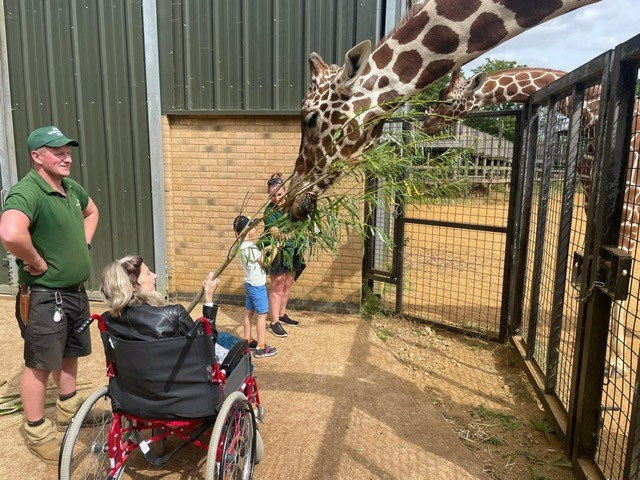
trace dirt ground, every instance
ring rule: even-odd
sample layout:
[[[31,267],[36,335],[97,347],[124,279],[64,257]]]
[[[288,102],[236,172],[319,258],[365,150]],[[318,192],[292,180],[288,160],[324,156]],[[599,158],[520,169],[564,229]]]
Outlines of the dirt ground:
[[[369,320],[374,331],[405,367],[411,380],[421,389],[467,447],[471,450],[486,472],[494,479],[568,480],[576,478],[556,436],[524,373],[518,364],[512,346],[454,334],[442,329],[433,328],[421,322],[392,317],[376,316]]]
[[[267,421],[261,428],[266,450],[265,458],[256,468],[255,479],[308,479],[320,480],[349,479],[422,480],[427,479],[484,480],[488,478],[479,463],[432,404],[429,396],[417,386],[369,325],[358,316],[295,312],[295,317],[302,321],[299,327],[290,329],[289,336],[282,339],[269,336],[269,342],[279,349],[278,356],[254,361],[261,398],[267,412]],[[57,477],[55,466],[46,466],[34,458],[25,447],[20,429],[22,418],[19,413],[0,417],[0,480],[29,478],[51,480]],[[123,479],[202,479],[204,459],[202,452],[193,446],[180,451],[164,468],[152,468],[138,457],[128,463]],[[9,382],[0,389],[0,396],[17,390],[22,364],[22,343],[13,316],[12,298],[0,297],[0,323],[3,333],[3,348],[0,352],[1,377]],[[83,394],[105,385],[104,359],[99,337],[93,334],[94,353],[81,361],[79,379]],[[237,334],[241,332],[242,308],[224,306],[218,314],[218,329]],[[104,309],[98,304],[92,304],[92,312],[99,312]],[[54,408],[48,407],[47,417],[54,417]]]

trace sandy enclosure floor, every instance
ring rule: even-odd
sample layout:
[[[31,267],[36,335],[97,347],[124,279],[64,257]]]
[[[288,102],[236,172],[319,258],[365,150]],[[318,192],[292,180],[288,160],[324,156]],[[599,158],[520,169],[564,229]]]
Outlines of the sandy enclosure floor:
[[[418,387],[367,323],[357,316],[294,312],[303,325],[291,329],[289,337],[281,339],[270,336],[268,341],[279,348],[277,357],[254,360],[261,396],[269,417],[261,430],[265,441],[266,457],[256,470],[255,478],[284,479],[487,479],[481,466],[432,403],[423,390]],[[0,479],[36,478],[41,479],[56,479],[56,469],[33,458],[24,445],[20,430],[21,414],[0,417]],[[22,344],[13,315],[13,299],[0,298],[0,320],[4,333],[4,349],[0,352],[1,376],[9,382],[0,389],[0,395],[17,389],[22,363]],[[125,472],[124,478],[147,479],[202,479],[203,454],[190,447],[178,453],[166,468],[151,469],[143,462],[132,462],[132,467]],[[94,353],[81,362],[79,380],[87,393],[105,383],[103,354],[98,335],[93,335]],[[240,334],[242,311],[237,308],[223,308],[219,316],[219,329]],[[93,303],[92,310],[100,313],[102,306]],[[49,408],[46,415],[53,417],[53,408]]]

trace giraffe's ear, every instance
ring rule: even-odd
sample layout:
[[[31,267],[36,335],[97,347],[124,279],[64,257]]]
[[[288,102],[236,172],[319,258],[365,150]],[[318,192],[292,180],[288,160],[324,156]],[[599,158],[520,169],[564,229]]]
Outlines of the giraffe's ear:
[[[350,93],[356,80],[362,75],[372,50],[371,43],[369,40],[365,40],[348,51],[345,56],[345,62],[340,72],[337,84],[339,85],[343,93]]]
[[[319,75],[327,69],[328,69],[328,65],[322,58],[318,53],[312,52],[309,56],[309,66],[312,79],[313,79]]]
[[[487,77],[487,73],[481,72],[472,77],[468,82],[464,92],[467,94],[472,94],[480,88],[484,83]]]

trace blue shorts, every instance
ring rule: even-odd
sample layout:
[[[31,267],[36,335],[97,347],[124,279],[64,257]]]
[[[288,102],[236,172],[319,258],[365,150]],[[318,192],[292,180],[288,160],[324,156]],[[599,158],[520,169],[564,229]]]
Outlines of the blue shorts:
[[[245,309],[251,311],[255,311],[260,315],[268,313],[269,309],[268,295],[267,292],[266,285],[258,286],[254,286],[248,283],[244,283],[245,295]]]

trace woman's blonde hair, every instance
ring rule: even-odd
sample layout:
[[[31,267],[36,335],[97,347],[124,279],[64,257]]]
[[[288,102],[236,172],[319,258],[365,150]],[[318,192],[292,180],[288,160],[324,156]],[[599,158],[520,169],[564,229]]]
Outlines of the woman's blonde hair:
[[[138,281],[143,261],[142,257],[135,255],[129,255],[113,262],[103,269],[101,276],[101,281],[100,290],[105,302],[109,305],[110,313],[113,317],[119,317],[126,308],[133,305],[146,304],[154,306],[163,306],[165,303],[163,296],[157,291],[148,292],[141,289]]]

